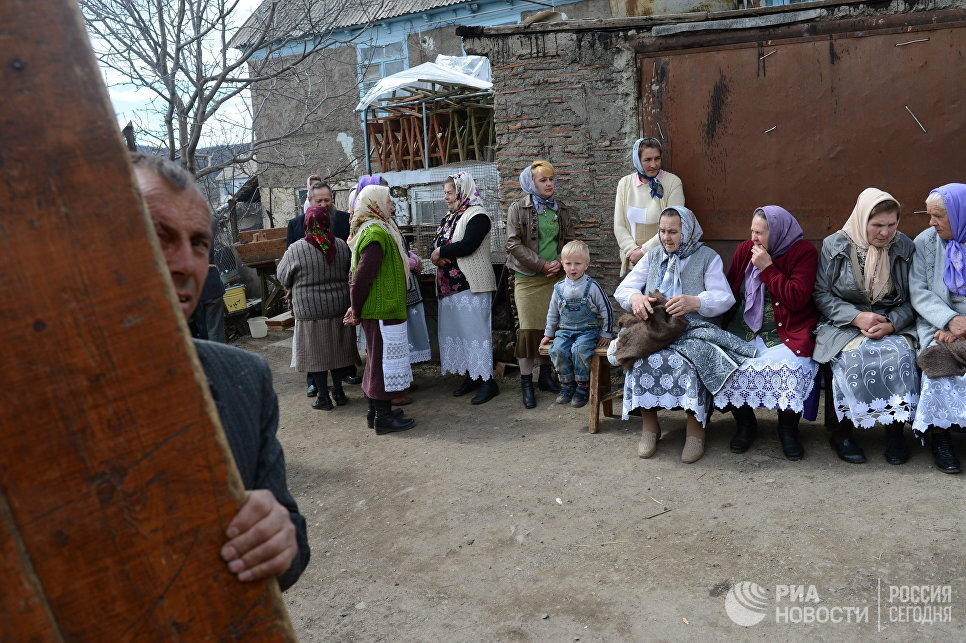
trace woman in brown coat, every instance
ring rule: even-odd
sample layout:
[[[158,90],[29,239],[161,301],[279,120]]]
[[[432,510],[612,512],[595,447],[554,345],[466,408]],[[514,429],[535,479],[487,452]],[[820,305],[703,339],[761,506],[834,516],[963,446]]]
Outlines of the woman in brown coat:
[[[528,409],[536,406],[532,376],[535,359],[539,358],[539,344],[543,337],[547,313],[554,285],[562,276],[562,267],[558,258],[561,248],[568,242],[574,239],[573,224],[569,210],[555,195],[554,168],[548,161],[538,160],[524,169],[520,176],[520,184],[525,196],[510,206],[507,218],[507,268],[514,271],[514,298],[519,320],[515,352],[520,368],[523,405]],[[557,393],[559,388],[552,379],[549,358],[543,357],[537,386],[542,390]]]

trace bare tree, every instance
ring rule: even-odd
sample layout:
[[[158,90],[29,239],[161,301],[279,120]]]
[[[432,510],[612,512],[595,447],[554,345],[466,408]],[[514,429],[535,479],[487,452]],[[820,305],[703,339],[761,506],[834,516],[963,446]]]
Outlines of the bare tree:
[[[354,86],[336,96],[322,80],[330,52],[351,43],[383,8],[384,0],[266,0],[246,19],[240,15],[239,0],[79,0],[100,63],[135,88],[149,90],[155,119],[142,119],[139,138],[148,138],[199,178],[234,164],[245,164],[257,157],[260,168],[274,164],[297,165],[299,156],[290,150],[280,153],[287,140],[327,118],[334,100],[357,91]],[[249,149],[222,162],[200,167],[195,156],[202,140],[252,144]],[[251,123],[282,100],[287,106],[283,127],[273,127],[270,133],[253,131]],[[353,35],[340,39],[338,26],[354,23]],[[243,113],[234,107],[243,101]]]

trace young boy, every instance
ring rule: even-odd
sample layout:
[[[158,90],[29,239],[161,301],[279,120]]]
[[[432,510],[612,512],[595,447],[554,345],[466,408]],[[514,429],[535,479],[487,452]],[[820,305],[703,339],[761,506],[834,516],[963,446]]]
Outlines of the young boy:
[[[540,346],[550,346],[549,353],[560,380],[561,390],[556,402],[560,404],[568,403],[575,408],[583,407],[588,402],[590,361],[595,349],[609,344],[613,329],[613,312],[609,299],[597,281],[585,274],[590,258],[588,246],[582,241],[570,241],[562,248],[560,257],[566,278],[555,285],[548,312],[545,333]]]

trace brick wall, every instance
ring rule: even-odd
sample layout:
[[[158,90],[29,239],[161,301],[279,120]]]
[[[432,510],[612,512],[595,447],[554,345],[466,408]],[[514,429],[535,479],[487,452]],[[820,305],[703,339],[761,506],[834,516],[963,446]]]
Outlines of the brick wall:
[[[632,171],[629,148],[637,136],[636,98],[637,94],[633,52],[621,47],[626,41],[626,32],[568,32],[516,34],[498,37],[464,37],[466,52],[490,57],[494,79],[498,168],[501,179],[500,205],[504,210],[522,195],[518,182],[519,171],[538,157],[551,161],[558,170],[557,195],[576,211],[578,237],[589,243],[592,255],[591,274],[611,290],[618,284],[619,258],[613,231],[614,196],[618,180]]]

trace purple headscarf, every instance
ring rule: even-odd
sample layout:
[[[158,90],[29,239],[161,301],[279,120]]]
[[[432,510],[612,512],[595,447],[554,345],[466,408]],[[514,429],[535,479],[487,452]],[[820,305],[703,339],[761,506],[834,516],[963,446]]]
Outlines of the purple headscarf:
[[[364,176],[360,177],[355,188],[353,197],[350,202],[350,212],[354,212],[356,197],[361,193],[362,189],[368,186],[377,186],[381,184],[382,177],[378,175],[374,175],[370,176]]]
[[[966,234],[966,184],[960,183],[950,183],[930,191],[940,195],[943,201],[952,233],[952,238],[946,242],[946,264],[943,276],[945,284],[951,293],[962,295],[966,295]]]
[[[803,230],[795,218],[786,210],[779,206],[769,205],[756,209],[764,212],[769,232],[767,252],[774,258],[782,255],[794,244],[803,238]],[[760,278],[761,271],[749,260],[745,275],[745,304],[743,316],[746,323],[752,331],[757,332],[761,329],[763,321],[764,293],[764,284]]]

